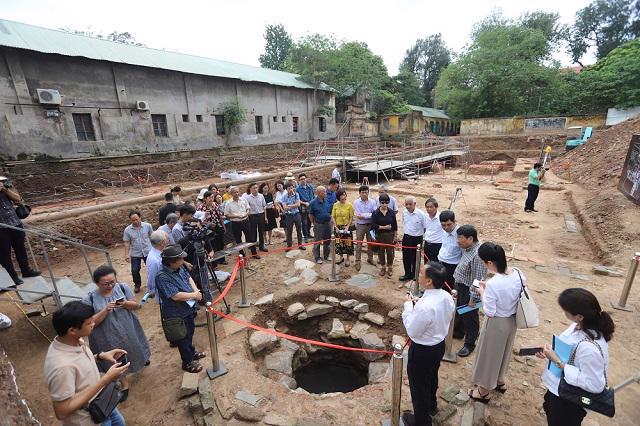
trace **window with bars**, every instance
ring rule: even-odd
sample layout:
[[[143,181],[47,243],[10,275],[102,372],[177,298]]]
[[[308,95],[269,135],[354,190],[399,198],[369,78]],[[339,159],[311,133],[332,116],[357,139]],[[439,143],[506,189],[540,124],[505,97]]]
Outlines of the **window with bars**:
[[[319,117],[319,123],[318,121],[319,127],[319,131],[322,132],[326,132],[326,118],[324,117]]]
[[[273,122],[277,122],[278,121],[278,117],[277,116],[273,116]]]
[[[263,117],[261,116],[255,116],[255,128],[256,134],[263,134],[264,130],[263,129]]]
[[[96,141],[95,133],[90,113],[73,113],[72,115],[77,136],[78,141]]]
[[[196,115],[196,122],[203,122],[203,116],[201,115]]]
[[[299,124],[299,118],[297,117],[292,117],[292,128],[293,132],[298,132]]]
[[[226,134],[225,129],[224,115],[215,115],[216,131],[217,135],[224,135]]]
[[[286,122],[286,116],[282,116],[281,119],[282,122]]]
[[[167,124],[166,114],[151,114],[152,123],[155,136],[162,137],[168,137]]]

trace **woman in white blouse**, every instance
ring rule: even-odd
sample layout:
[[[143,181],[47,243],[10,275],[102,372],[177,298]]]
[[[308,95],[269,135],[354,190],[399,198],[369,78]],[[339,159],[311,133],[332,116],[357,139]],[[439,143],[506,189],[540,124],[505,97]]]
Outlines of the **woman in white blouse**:
[[[469,395],[472,399],[487,404],[490,399],[489,394],[492,389],[502,393],[506,392],[505,378],[511,358],[512,348],[516,332],[516,326],[515,315],[522,287],[526,281],[523,275],[518,269],[508,267],[505,253],[502,247],[494,243],[486,242],[481,245],[478,250],[478,255],[489,271],[494,272],[494,276],[485,282],[481,282],[478,291],[482,297],[482,306],[486,319],[479,341],[479,346],[473,368],[472,383],[477,386],[469,390]]]
[[[571,288],[563,291],[557,299],[567,318],[574,323],[559,336],[566,344],[575,345],[575,357],[573,365],[563,363],[550,344],[545,345],[543,352],[537,354],[538,358],[547,359],[553,363],[562,370],[564,378],[568,384],[579,387],[591,393],[601,393],[606,385],[606,371],[608,364],[608,343],[612,338],[615,329],[615,325],[610,315],[602,310],[596,297],[590,291],[580,288]],[[545,395],[543,407],[547,416],[548,426],[579,426],[586,414],[585,409],[574,403],[559,397],[558,390],[560,379],[547,368],[542,375],[542,383],[548,390]]]

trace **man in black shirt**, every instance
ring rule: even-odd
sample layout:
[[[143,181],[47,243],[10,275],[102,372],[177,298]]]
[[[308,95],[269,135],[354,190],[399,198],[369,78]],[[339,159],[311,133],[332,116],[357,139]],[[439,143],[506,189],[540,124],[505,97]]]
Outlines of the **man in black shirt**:
[[[171,192],[167,192],[164,197],[166,204],[160,208],[159,213],[159,226],[165,225],[166,217],[169,213],[175,213],[177,210],[177,205],[173,203],[173,195]]]

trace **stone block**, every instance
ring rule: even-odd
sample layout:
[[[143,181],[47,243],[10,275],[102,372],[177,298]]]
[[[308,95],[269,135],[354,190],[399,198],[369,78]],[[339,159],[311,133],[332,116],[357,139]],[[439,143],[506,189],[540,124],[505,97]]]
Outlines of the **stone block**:
[[[350,333],[350,337],[354,339],[359,339],[365,335],[369,329],[370,325],[363,322],[356,322],[356,324],[351,328]]]
[[[451,402],[460,391],[460,388],[455,384],[450,384],[441,392],[440,397],[446,401]]]
[[[365,288],[366,289],[374,287],[377,285],[376,280],[370,275],[361,273],[352,276],[351,278],[346,281],[347,284],[361,288]]]
[[[296,276],[295,277],[291,277],[285,280],[284,283],[287,286],[291,286],[299,283],[300,281],[301,283],[301,278]]]
[[[315,267],[315,263],[306,259],[297,259],[294,263],[294,268],[301,271],[307,269],[312,269]]]
[[[199,374],[195,373],[184,372],[178,398],[183,398],[183,397],[195,394],[198,390]]]
[[[379,326],[380,326],[384,325],[385,321],[384,317],[382,315],[375,313],[371,312],[367,312],[364,316],[364,320],[368,321]]]
[[[210,413],[216,406],[214,398],[212,393],[209,387],[210,382],[209,378],[205,375],[199,382],[198,390],[203,411],[204,415]]]
[[[323,315],[332,312],[334,308],[330,305],[324,304],[320,304],[314,303],[307,308],[306,311],[308,318],[310,318]]]
[[[597,266],[593,266],[592,272],[596,275],[602,275],[616,277],[620,277],[624,276],[623,272],[613,268],[602,265],[595,265]]]
[[[219,395],[215,399],[215,403],[218,410],[223,419],[228,420],[232,418],[235,412],[236,408],[231,402],[227,396],[223,395]]]
[[[192,415],[195,416],[202,416],[203,414],[203,410],[199,395],[192,395],[191,397],[187,399],[187,407]]]
[[[402,310],[398,308],[396,308],[388,312],[387,316],[390,318],[394,319],[398,319],[401,318],[402,314]]]
[[[306,320],[308,318],[308,314],[305,312],[303,312],[299,314],[297,318],[298,320],[303,321],[301,320]]]
[[[283,349],[272,353],[267,355],[264,358],[266,369],[276,371],[291,376],[293,372],[292,368],[293,352],[289,350]]]
[[[263,421],[266,425],[273,426],[297,426],[297,419],[276,414],[270,413],[264,417]]]
[[[454,405],[448,404],[445,406],[440,408],[437,414],[433,418],[433,424],[444,424],[445,421],[456,414],[457,409]]]
[[[332,327],[330,331],[327,336],[331,339],[336,339],[345,338],[349,335],[345,332],[344,324],[337,318],[333,319]]]
[[[249,345],[251,350],[254,355],[266,349],[270,349],[276,345],[278,341],[278,337],[272,334],[261,331],[256,331],[251,334],[249,341]]]
[[[244,390],[241,390],[236,393],[235,397],[236,399],[251,405],[253,406],[257,406],[258,404],[263,398],[262,396],[256,395]]]
[[[268,294],[264,296],[255,301],[254,305],[258,306],[263,305],[272,304],[274,295],[272,294]]]
[[[302,253],[302,251],[297,249],[295,249],[287,252],[286,251],[285,257],[291,259],[293,259],[299,257]]]
[[[300,313],[305,311],[305,308],[303,304],[299,302],[296,302],[292,304],[287,308],[287,313],[289,317],[292,317],[297,315]]]
[[[340,300],[338,298],[331,296],[327,297],[326,298],[326,303],[334,307],[339,305],[340,304]]]
[[[340,306],[350,309],[355,307],[355,306],[359,304],[359,303],[357,300],[353,299],[347,299],[349,300],[344,300],[340,302]]]
[[[286,387],[291,390],[293,390],[297,388],[297,383],[295,379],[289,376],[283,375],[278,382]]]
[[[389,362],[383,362],[373,362],[369,363],[368,374],[368,383],[370,384],[377,383],[383,381],[388,374],[390,365]]]
[[[319,275],[315,270],[311,269],[304,269],[300,275],[301,280],[307,285],[311,285],[317,281],[319,277]]]
[[[359,339],[362,348],[366,349],[385,350],[385,345],[381,338],[375,333],[367,333]],[[374,361],[383,357],[384,357],[384,353],[364,352],[362,354],[364,358],[370,361]]]
[[[463,405],[470,400],[470,398],[468,394],[463,390],[461,390],[451,401],[451,403],[458,406],[462,406]]]
[[[366,303],[360,303],[353,308],[355,313],[365,313],[369,312],[369,305]]]
[[[265,416],[265,412],[262,410],[248,405],[242,404],[236,408],[235,417],[237,419],[249,422],[258,422],[262,420]]]

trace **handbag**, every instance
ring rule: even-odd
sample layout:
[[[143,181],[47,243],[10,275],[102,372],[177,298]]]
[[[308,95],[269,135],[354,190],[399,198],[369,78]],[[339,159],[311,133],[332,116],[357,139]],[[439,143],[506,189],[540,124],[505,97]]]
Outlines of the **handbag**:
[[[521,292],[516,311],[516,324],[518,329],[524,329],[539,327],[539,315],[538,308],[531,294],[527,290],[524,284],[520,271],[516,268],[514,268],[518,274],[521,284]]]
[[[24,203],[20,203],[15,209],[16,215],[17,215],[19,219],[24,219],[28,217],[31,211],[32,210],[30,206]]]
[[[591,393],[579,387],[571,385],[564,379],[564,374],[559,383],[558,392],[559,397],[589,410],[594,411],[609,417],[614,417],[615,413],[614,388],[609,387],[605,368],[604,374],[605,378],[605,387],[603,391],[599,393]],[[604,358],[603,352],[599,344],[593,340],[587,337],[578,343],[573,351],[568,364],[574,365],[576,352],[579,344],[586,341],[592,343],[598,348],[601,355]]]
[[[112,413],[120,402],[122,396],[116,380],[106,385],[88,405],[86,409],[89,413],[94,423],[99,424],[103,423]]]
[[[177,341],[187,338],[187,331],[186,326],[183,319],[178,317],[172,317],[170,318],[162,318],[162,327],[166,340],[171,343]]]

